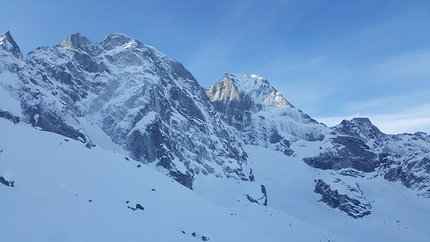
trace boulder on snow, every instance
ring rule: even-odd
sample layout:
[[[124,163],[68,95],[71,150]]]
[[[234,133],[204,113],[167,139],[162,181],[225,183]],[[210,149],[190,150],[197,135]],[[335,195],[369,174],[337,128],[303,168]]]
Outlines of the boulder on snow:
[[[250,202],[260,204],[260,205],[267,206],[267,194],[266,189],[264,185],[261,185],[261,192],[262,196],[258,198],[254,198],[254,197],[248,194],[245,194],[247,198]]]
[[[0,178],[0,183],[5,184],[3,185],[14,187],[14,181],[12,180],[10,181],[6,180],[2,175]]]
[[[139,209],[140,210],[144,210],[144,207],[140,204],[138,202],[135,206],[135,207],[128,206],[126,207],[132,210],[135,211]],[[127,203],[130,201],[125,202]]]

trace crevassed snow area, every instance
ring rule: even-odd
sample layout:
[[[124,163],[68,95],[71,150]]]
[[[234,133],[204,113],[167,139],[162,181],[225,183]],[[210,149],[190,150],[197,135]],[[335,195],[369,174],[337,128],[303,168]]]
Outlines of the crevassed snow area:
[[[62,136],[47,132],[38,131],[25,124],[20,123],[16,125],[4,119],[0,119],[0,175],[7,180],[14,180],[14,188],[0,184],[0,241],[176,241],[202,241],[204,236],[212,241],[276,241],[256,227],[248,223],[245,219],[232,215],[227,209],[217,206],[158,172],[146,166],[137,167],[138,163],[112,151],[104,150],[97,146],[88,150],[82,143],[66,139]],[[143,205],[144,210],[135,209],[137,204]]]

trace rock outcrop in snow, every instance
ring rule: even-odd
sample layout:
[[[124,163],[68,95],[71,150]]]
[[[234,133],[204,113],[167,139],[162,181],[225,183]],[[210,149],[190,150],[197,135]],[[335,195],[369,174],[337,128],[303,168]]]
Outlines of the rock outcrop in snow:
[[[358,184],[355,184],[355,186],[351,186],[344,183],[341,179],[338,178],[332,182],[339,184],[342,187],[344,191],[340,193],[336,188],[335,190],[331,189],[331,186],[321,179],[315,180],[315,188],[314,192],[322,195],[321,199],[320,201],[325,203],[331,207],[336,208],[340,210],[350,216],[354,218],[359,218],[371,214],[371,209],[372,207],[369,201],[367,201],[362,190],[360,188]]]
[[[417,191],[419,195],[430,198],[430,136],[424,133],[388,135],[383,133],[366,118],[355,118],[349,121],[345,120],[338,125],[332,128],[332,135],[327,141],[323,143],[324,149],[316,156],[303,158],[304,162],[313,167],[323,169],[332,169],[337,170],[345,168],[352,168],[359,171],[368,172],[374,172],[382,176],[389,181],[399,181],[404,185]]]

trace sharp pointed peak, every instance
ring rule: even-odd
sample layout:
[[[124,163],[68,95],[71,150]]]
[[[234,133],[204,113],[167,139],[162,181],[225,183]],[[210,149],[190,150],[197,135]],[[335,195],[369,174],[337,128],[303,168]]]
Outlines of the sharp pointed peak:
[[[13,38],[12,37],[9,30],[8,30],[1,36],[5,36],[9,38]]]
[[[216,84],[212,85],[207,91],[208,97],[213,101],[222,100],[224,101],[241,100],[246,97],[253,101],[253,102],[267,106],[293,107],[275,88],[271,86],[267,79],[256,74],[239,74],[225,73],[224,77]]]
[[[84,36],[82,36],[79,32],[75,32],[69,36],[59,44],[61,46],[68,49],[78,49],[82,46],[88,43],[90,43],[90,40]]]
[[[19,47],[15,41],[10,33],[9,29],[7,32],[0,36],[0,46],[4,47],[2,48],[10,52],[15,56],[20,58],[24,57],[23,56]]]
[[[236,74],[226,73],[224,77],[230,80],[237,89],[243,95],[247,95],[251,97],[255,102],[263,104],[269,106],[286,106],[293,107],[274,87],[270,85],[266,78],[256,74]]]

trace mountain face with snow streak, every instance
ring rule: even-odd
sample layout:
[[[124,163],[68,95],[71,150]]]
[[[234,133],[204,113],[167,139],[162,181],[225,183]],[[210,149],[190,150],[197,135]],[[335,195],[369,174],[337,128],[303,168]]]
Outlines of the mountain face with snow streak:
[[[112,34],[105,37],[101,43],[94,43],[77,33],[70,36],[56,46],[38,48],[23,58],[17,51],[9,33],[4,36],[5,55],[10,56],[2,61],[3,69],[2,87],[21,103],[23,120],[43,130],[55,132],[91,144],[91,139],[79,123],[78,118],[83,117],[99,126],[115,143],[124,147],[134,159],[155,165],[187,187],[192,188],[194,174],[203,173],[223,177],[233,177],[237,179],[248,179],[249,172],[246,168],[246,155],[224,126],[203,90],[191,74],[179,62],[132,38],[121,34]]]
[[[191,189],[202,183],[206,177],[227,178],[244,181],[254,181],[265,185],[244,147],[257,147],[280,153],[287,159],[302,162],[313,168],[330,171],[340,176],[357,178],[381,177],[390,182],[399,182],[426,198],[430,198],[430,136],[424,133],[388,135],[381,132],[366,118],[345,121],[332,128],[326,127],[292,105],[264,78],[257,75],[226,74],[220,81],[207,89],[202,88],[191,74],[181,63],[130,37],[122,34],[109,34],[100,42],[93,42],[78,33],[73,34],[57,45],[38,48],[24,57],[8,31],[0,37],[0,89],[2,100],[0,104],[0,117],[16,122],[28,123],[39,129],[56,133],[86,143],[88,147],[98,144],[83,123],[83,119],[107,135],[113,143],[121,146],[134,159],[157,169]],[[370,214],[372,209],[365,197],[366,191],[359,193],[363,206],[353,207],[354,202],[348,203],[346,214]],[[338,183],[336,179],[325,179],[318,182],[328,189],[317,189],[323,197],[338,199],[328,187],[335,187]],[[267,195],[262,196],[258,185],[254,200],[264,196],[268,201],[260,203],[270,205],[270,186],[266,186]],[[357,184],[345,184],[345,187],[355,188]]]
[[[225,122],[234,128],[232,132],[246,144],[256,145],[266,147],[281,151],[287,155],[291,155],[295,152],[290,149],[290,144],[298,140],[304,139],[310,141],[323,140],[325,136],[323,131],[326,127],[320,124],[298,109],[293,106],[274,88],[269,83],[266,79],[257,75],[244,75],[226,74],[220,81],[206,90],[208,96],[212,102],[216,110]]]

